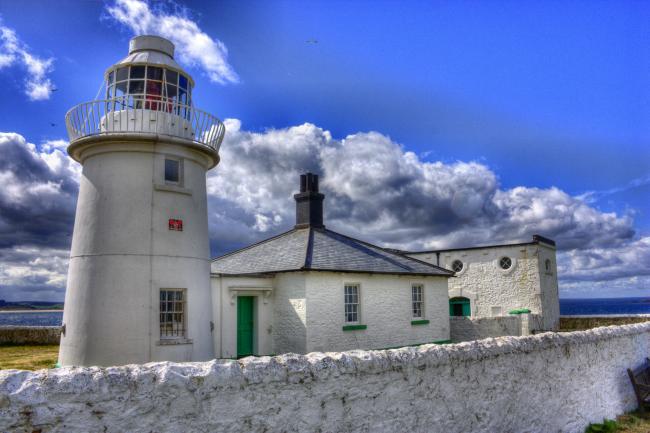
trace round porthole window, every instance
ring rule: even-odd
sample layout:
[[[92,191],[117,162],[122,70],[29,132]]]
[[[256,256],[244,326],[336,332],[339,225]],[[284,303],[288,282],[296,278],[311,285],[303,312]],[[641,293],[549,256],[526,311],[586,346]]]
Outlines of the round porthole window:
[[[462,270],[464,266],[463,262],[459,260],[454,260],[452,263],[452,270],[457,273],[461,271],[463,271]]]
[[[511,258],[507,257],[502,257],[499,262],[499,265],[501,269],[505,270],[510,269],[512,265],[512,261]]]

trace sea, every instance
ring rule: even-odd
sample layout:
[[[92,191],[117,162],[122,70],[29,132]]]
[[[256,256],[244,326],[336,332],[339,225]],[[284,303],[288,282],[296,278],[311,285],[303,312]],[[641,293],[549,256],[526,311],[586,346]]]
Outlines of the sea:
[[[35,310],[37,311],[21,311],[17,312],[11,311],[0,311],[0,326],[14,325],[15,326],[60,326],[62,323],[63,311],[50,311],[44,312]]]
[[[646,297],[627,297],[625,298],[603,298],[581,299],[560,299],[560,315],[615,315],[638,314],[650,314],[650,298]]]
[[[560,311],[561,315],[603,315],[650,314],[650,298],[646,297],[630,297],[626,298],[560,299]],[[0,311],[0,326],[12,325],[19,326],[60,326],[62,322],[63,311],[50,311],[46,312],[36,311],[22,311],[18,312],[8,311]]]

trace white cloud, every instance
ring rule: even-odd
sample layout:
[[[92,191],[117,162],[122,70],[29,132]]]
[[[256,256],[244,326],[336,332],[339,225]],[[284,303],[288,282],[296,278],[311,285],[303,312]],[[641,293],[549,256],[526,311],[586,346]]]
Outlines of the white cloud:
[[[632,277],[650,277],[650,236],[641,238],[613,247],[602,247],[568,251],[561,254],[558,260],[558,270],[564,281],[598,281],[603,282]]]
[[[374,132],[352,134],[341,140],[334,140],[327,131],[309,123],[289,128],[255,133],[242,130],[238,120],[226,120],[227,134],[221,150],[221,164],[209,174],[209,195],[230,203],[245,213],[249,226],[263,232],[276,227],[288,228],[293,223],[294,207],[292,195],[296,191],[298,174],[310,170],[322,175],[321,185],[326,193],[326,211],[328,224],[374,241],[405,249],[438,248],[528,240],[536,233],[557,239],[561,249],[620,246],[634,237],[632,216],[600,212],[579,198],[571,196],[557,188],[540,189],[523,186],[505,190],[499,188],[497,175],[486,166],[476,162],[426,162],[380,133]]]
[[[259,133],[242,130],[239,120],[227,119],[227,135],[221,148],[221,162],[208,176],[211,239],[218,250],[223,251],[254,242],[291,227],[294,223],[295,211],[292,195],[297,191],[299,173],[311,171],[321,175],[321,188],[325,193],[326,226],[383,245],[406,249],[429,249],[532,240],[531,235],[537,233],[556,239],[561,252],[559,256],[561,285],[577,290],[587,290],[581,284],[604,280],[616,281],[616,288],[639,283],[631,278],[650,274],[650,256],[647,238],[636,239],[632,215],[601,212],[580,197],[572,196],[556,187],[542,189],[521,186],[509,189],[500,189],[497,175],[485,165],[477,162],[426,162],[380,133],[374,132],[353,134],[341,140],[333,139],[329,132],[310,123],[283,129],[272,129]],[[624,256],[629,265],[623,266],[617,261]]]
[[[406,249],[438,248],[530,240],[534,232],[556,239],[559,247],[558,261],[561,291],[591,295],[600,291],[636,294],[650,279],[650,238],[635,236],[632,216],[600,211],[579,197],[572,196],[557,188],[500,188],[497,174],[484,164],[473,162],[426,162],[382,134],[375,132],[356,133],[341,139],[334,139],[328,131],[308,123],[288,128],[254,132],[243,129],[239,120],[226,119],[227,133],[222,147],[220,164],[208,173],[208,189],[210,238],[213,251],[221,253],[264,239],[293,226],[295,215],[293,195],[298,187],[298,175],[308,170],[320,174],[322,190],[325,194],[326,225],[332,229],[382,245]],[[66,140],[54,140],[35,145],[16,133],[0,133],[0,184],[0,272],[0,299],[8,291],[22,294],[11,299],[29,299],[33,295],[42,299],[61,300],[65,276],[65,260],[72,230],[80,167],[65,154]]]
[[[53,87],[52,81],[48,78],[48,74],[52,71],[53,59],[49,58],[45,59],[32,54],[26,45],[20,41],[15,32],[15,31],[5,26],[0,25],[0,69],[6,68],[15,64],[20,64],[26,69],[25,88],[25,93],[31,101],[50,99]]]
[[[199,67],[206,73],[211,81],[222,84],[239,82],[239,78],[227,61],[228,51],[225,45],[217,39],[212,38],[200,29],[198,25],[187,16],[187,11],[169,13],[160,7],[152,8],[147,1],[140,0],[117,0],[106,8],[108,14],[116,21],[126,26],[136,35],[153,34],[167,38],[175,44],[177,53],[181,61],[186,64]]]

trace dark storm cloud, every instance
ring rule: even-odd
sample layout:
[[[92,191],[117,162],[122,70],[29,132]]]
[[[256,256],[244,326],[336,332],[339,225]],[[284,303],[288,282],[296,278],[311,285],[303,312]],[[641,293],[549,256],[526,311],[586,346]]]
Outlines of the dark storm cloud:
[[[0,133],[0,181],[2,186],[0,190],[0,248],[9,248],[19,245],[36,245],[54,248],[64,248],[69,247],[74,217],[75,206],[78,187],[77,174],[74,164],[61,149],[45,144],[40,151],[18,134]]]

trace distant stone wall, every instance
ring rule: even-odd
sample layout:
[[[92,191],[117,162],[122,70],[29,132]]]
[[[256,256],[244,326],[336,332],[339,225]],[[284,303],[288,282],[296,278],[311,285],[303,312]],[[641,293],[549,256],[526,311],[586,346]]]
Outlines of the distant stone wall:
[[[585,330],[603,326],[622,325],[636,323],[641,323],[650,321],[650,314],[640,314],[636,315],[572,315],[560,316],[560,331],[568,331]]]
[[[650,351],[650,322],[569,333],[547,333],[524,337],[505,337],[443,346],[429,345],[382,351],[355,351],[339,353],[318,353],[179,364],[163,363],[107,368],[65,368],[35,372],[0,370],[0,431],[94,432],[179,431],[246,432],[477,432],[583,432],[586,425],[634,409],[636,402],[625,368],[639,366]]]
[[[481,318],[465,317],[450,317],[450,321],[451,339],[453,343],[477,340],[494,337],[509,336],[526,336],[537,332],[544,327],[543,319],[540,315],[532,314],[521,314],[519,315],[512,315]]]
[[[450,317],[451,340],[455,343],[460,342],[478,340],[491,337],[510,336],[522,336],[520,315],[511,315],[509,316],[490,317],[484,318],[456,317]]]
[[[0,345],[43,345],[60,344],[61,327],[57,326],[0,326]]]

